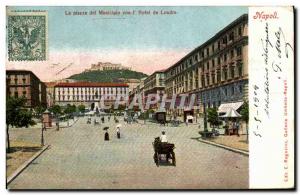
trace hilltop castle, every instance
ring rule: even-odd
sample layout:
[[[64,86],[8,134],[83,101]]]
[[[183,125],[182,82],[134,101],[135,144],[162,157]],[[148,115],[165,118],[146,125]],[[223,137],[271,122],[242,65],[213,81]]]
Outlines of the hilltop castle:
[[[92,64],[90,69],[86,69],[84,72],[96,71],[113,70],[132,70],[130,69],[132,68],[123,66],[120,64],[115,64],[108,62],[102,63],[104,62],[99,62],[96,64]]]

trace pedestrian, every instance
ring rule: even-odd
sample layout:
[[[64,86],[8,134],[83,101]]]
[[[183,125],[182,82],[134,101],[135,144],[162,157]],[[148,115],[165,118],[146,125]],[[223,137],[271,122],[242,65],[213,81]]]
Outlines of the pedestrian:
[[[106,131],[104,136],[104,140],[107,141],[109,141],[109,135],[108,131]]]
[[[117,127],[117,131],[116,129],[117,133],[117,138],[120,139],[120,127]]]
[[[188,118],[189,117],[186,117],[186,121],[184,122],[186,122],[186,126],[188,126],[188,121],[189,123]]]
[[[239,130],[240,126],[239,122],[236,122],[236,130],[238,138],[240,135],[239,134]]]
[[[160,141],[164,143],[165,143],[169,142],[167,140],[167,136],[165,135],[165,131],[162,131],[162,135],[160,137]]]

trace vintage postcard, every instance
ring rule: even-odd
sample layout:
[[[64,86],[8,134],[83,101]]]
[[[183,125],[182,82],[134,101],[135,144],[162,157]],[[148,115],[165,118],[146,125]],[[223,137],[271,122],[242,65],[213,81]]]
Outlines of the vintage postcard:
[[[41,6],[6,6],[6,188],[10,190],[71,190],[139,190],[270,189],[295,189],[294,139],[294,6],[264,7],[228,6]]]

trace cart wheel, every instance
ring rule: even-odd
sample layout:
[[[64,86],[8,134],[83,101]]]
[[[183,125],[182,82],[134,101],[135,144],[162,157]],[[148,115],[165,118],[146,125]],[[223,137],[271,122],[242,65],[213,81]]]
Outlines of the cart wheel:
[[[157,167],[159,166],[158,159],[158,157],[156,153],[154,153],[153,158],[155,163]]]
[[[174,152],[170,153],[172,154],[172,162],[173,166],[176,166],[176,162],[175,153]]]

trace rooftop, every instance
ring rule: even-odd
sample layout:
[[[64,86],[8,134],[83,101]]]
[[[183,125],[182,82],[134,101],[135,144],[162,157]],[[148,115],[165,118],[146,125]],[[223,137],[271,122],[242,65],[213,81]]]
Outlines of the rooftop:
[[[59,83],[54,86],[57,87],[128,87],[128,84],[124,83],[107,83],[91,82],[75,82],[73,83]]]
[[[205,42],[203,43],[199,46],[194,49],[178,61],[174,64],[167,68],[165,71],[167,71],[181,63],[192,55],[194,54],[194,52],[202,49],[213,42],[216,39],[220,36],[225,32],[232,28],[233,27],[241,22],[246,21],[248,21],[248,14],[243,14],[228,25],[218,32],[213,36]]]

